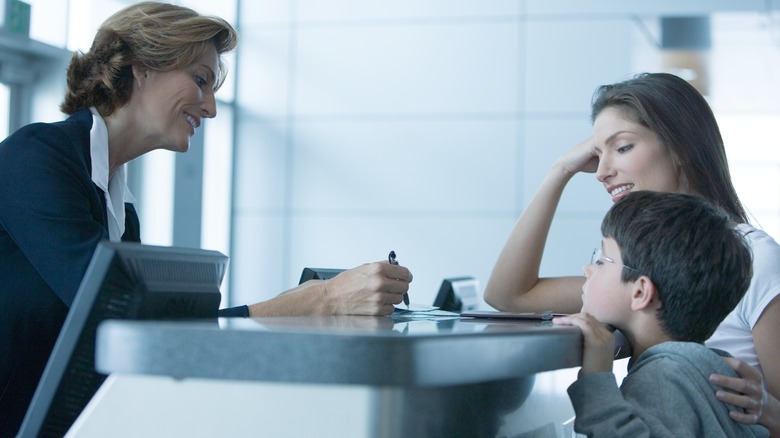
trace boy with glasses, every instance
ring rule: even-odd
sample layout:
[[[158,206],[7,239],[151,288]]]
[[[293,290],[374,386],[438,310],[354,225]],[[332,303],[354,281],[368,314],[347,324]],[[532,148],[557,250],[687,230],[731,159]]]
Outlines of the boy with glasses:
[[[582,365],[578,380],[567,389],[576,414],[575,431],[594,437],[639,436],[717,436],[762,437],[770,435],[763,426],[737,423],[729,417],[729,409],[736,409],[715,398],[717,387],[709,383],[711,373],[735,376],[734,372],[721,357],[728,353],[704,347],[703,343],[745,294],[751,278],[751,254],[742,236],[735,230],[727,215],[699,197],[681,194],[640,191],[628,195],[613,205],[602,222],[602,247],[595,251],[591,263],[584,268],[587,280],[583,288],[582,313],[554,319],[554,324],[578,326],[582,331],[584,340]],[[619,389],[612,371],[614,340],[606,325],[614,327],[625,335],[632,348],[628,374]]]

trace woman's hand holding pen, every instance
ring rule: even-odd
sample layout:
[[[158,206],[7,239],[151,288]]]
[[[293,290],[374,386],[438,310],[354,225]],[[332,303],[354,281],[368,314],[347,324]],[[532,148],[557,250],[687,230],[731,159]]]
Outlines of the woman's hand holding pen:
[[[385,315],[394,312],[394,305],[402,302],[404,294],[408,292],[409,284],[412,280],[412,273],[405,267],[385,261],[365,264],[343,272],[324,283],[325,298],[333,309],[333,314],[372,315]]]
[[[398,265],[399,263],[396,257],[396,252],[391,250],[388,256],[388,262],[392,265]],[[410,304],[409,300],[408,293],[404,293],[403,296],[403,301],[407,309],[409,309],[409,304]]]

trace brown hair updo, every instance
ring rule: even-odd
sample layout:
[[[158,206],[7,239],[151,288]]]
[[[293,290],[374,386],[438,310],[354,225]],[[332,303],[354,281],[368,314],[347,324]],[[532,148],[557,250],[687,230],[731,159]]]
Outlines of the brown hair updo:
[[[226,21],[218,17],[201,15],[189,8],[165,3],[151,2],[141,2],[122,9],[107,19],[98,30],[90,50],[86,53],[74,52],[67,73],[67,93],[59,109],[69,115],[94,105],[102,116],[108,116],[117,108],[127,103],[131,95],[133,78],[132,67],[138,64],[157,71],[170,71],[186,67],[195,61],[204,51],[209,43],[214,45],[219,56],[236,48],[238,37],[235,29]],[[221,87],[226,75],[226,68],[220,59],[215,89]]]

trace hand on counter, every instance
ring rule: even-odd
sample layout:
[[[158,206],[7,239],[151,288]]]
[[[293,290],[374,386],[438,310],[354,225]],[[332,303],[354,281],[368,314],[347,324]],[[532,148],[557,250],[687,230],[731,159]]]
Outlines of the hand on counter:
[[[394,305],[402,302],[403,296],[408,290],[413,276],[406,267],[391,264],[386,261],[365,264],[343,272],[328,280],[310,280],[269,300],[248,305],[249,317],[306,316],[337,315],[388,315],[394,311]]]
[[[591,315],[586,313],[580,313],[571,315],[553,318],[553,324],[558,325],[578,326],[581,330],[583,335],[583,348],[582,367],[580,371],[580,375],[585,375],[598,372],[612,372],[615,344],[614,335],[606,326]]]

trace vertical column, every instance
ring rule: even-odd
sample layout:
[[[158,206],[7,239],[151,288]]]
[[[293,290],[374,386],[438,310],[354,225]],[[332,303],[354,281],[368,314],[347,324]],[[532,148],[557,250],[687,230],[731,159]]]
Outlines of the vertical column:
[[[203,131],[206,127],[205,123],[203,128],[195,131],[195,135],[191,139],[188,153],[177,154],[175,162],[174,197],[173,226],[173,245],[178,246],[198,248],[201,242],[202,205],[203,193],[203,173],[204,139]]]

